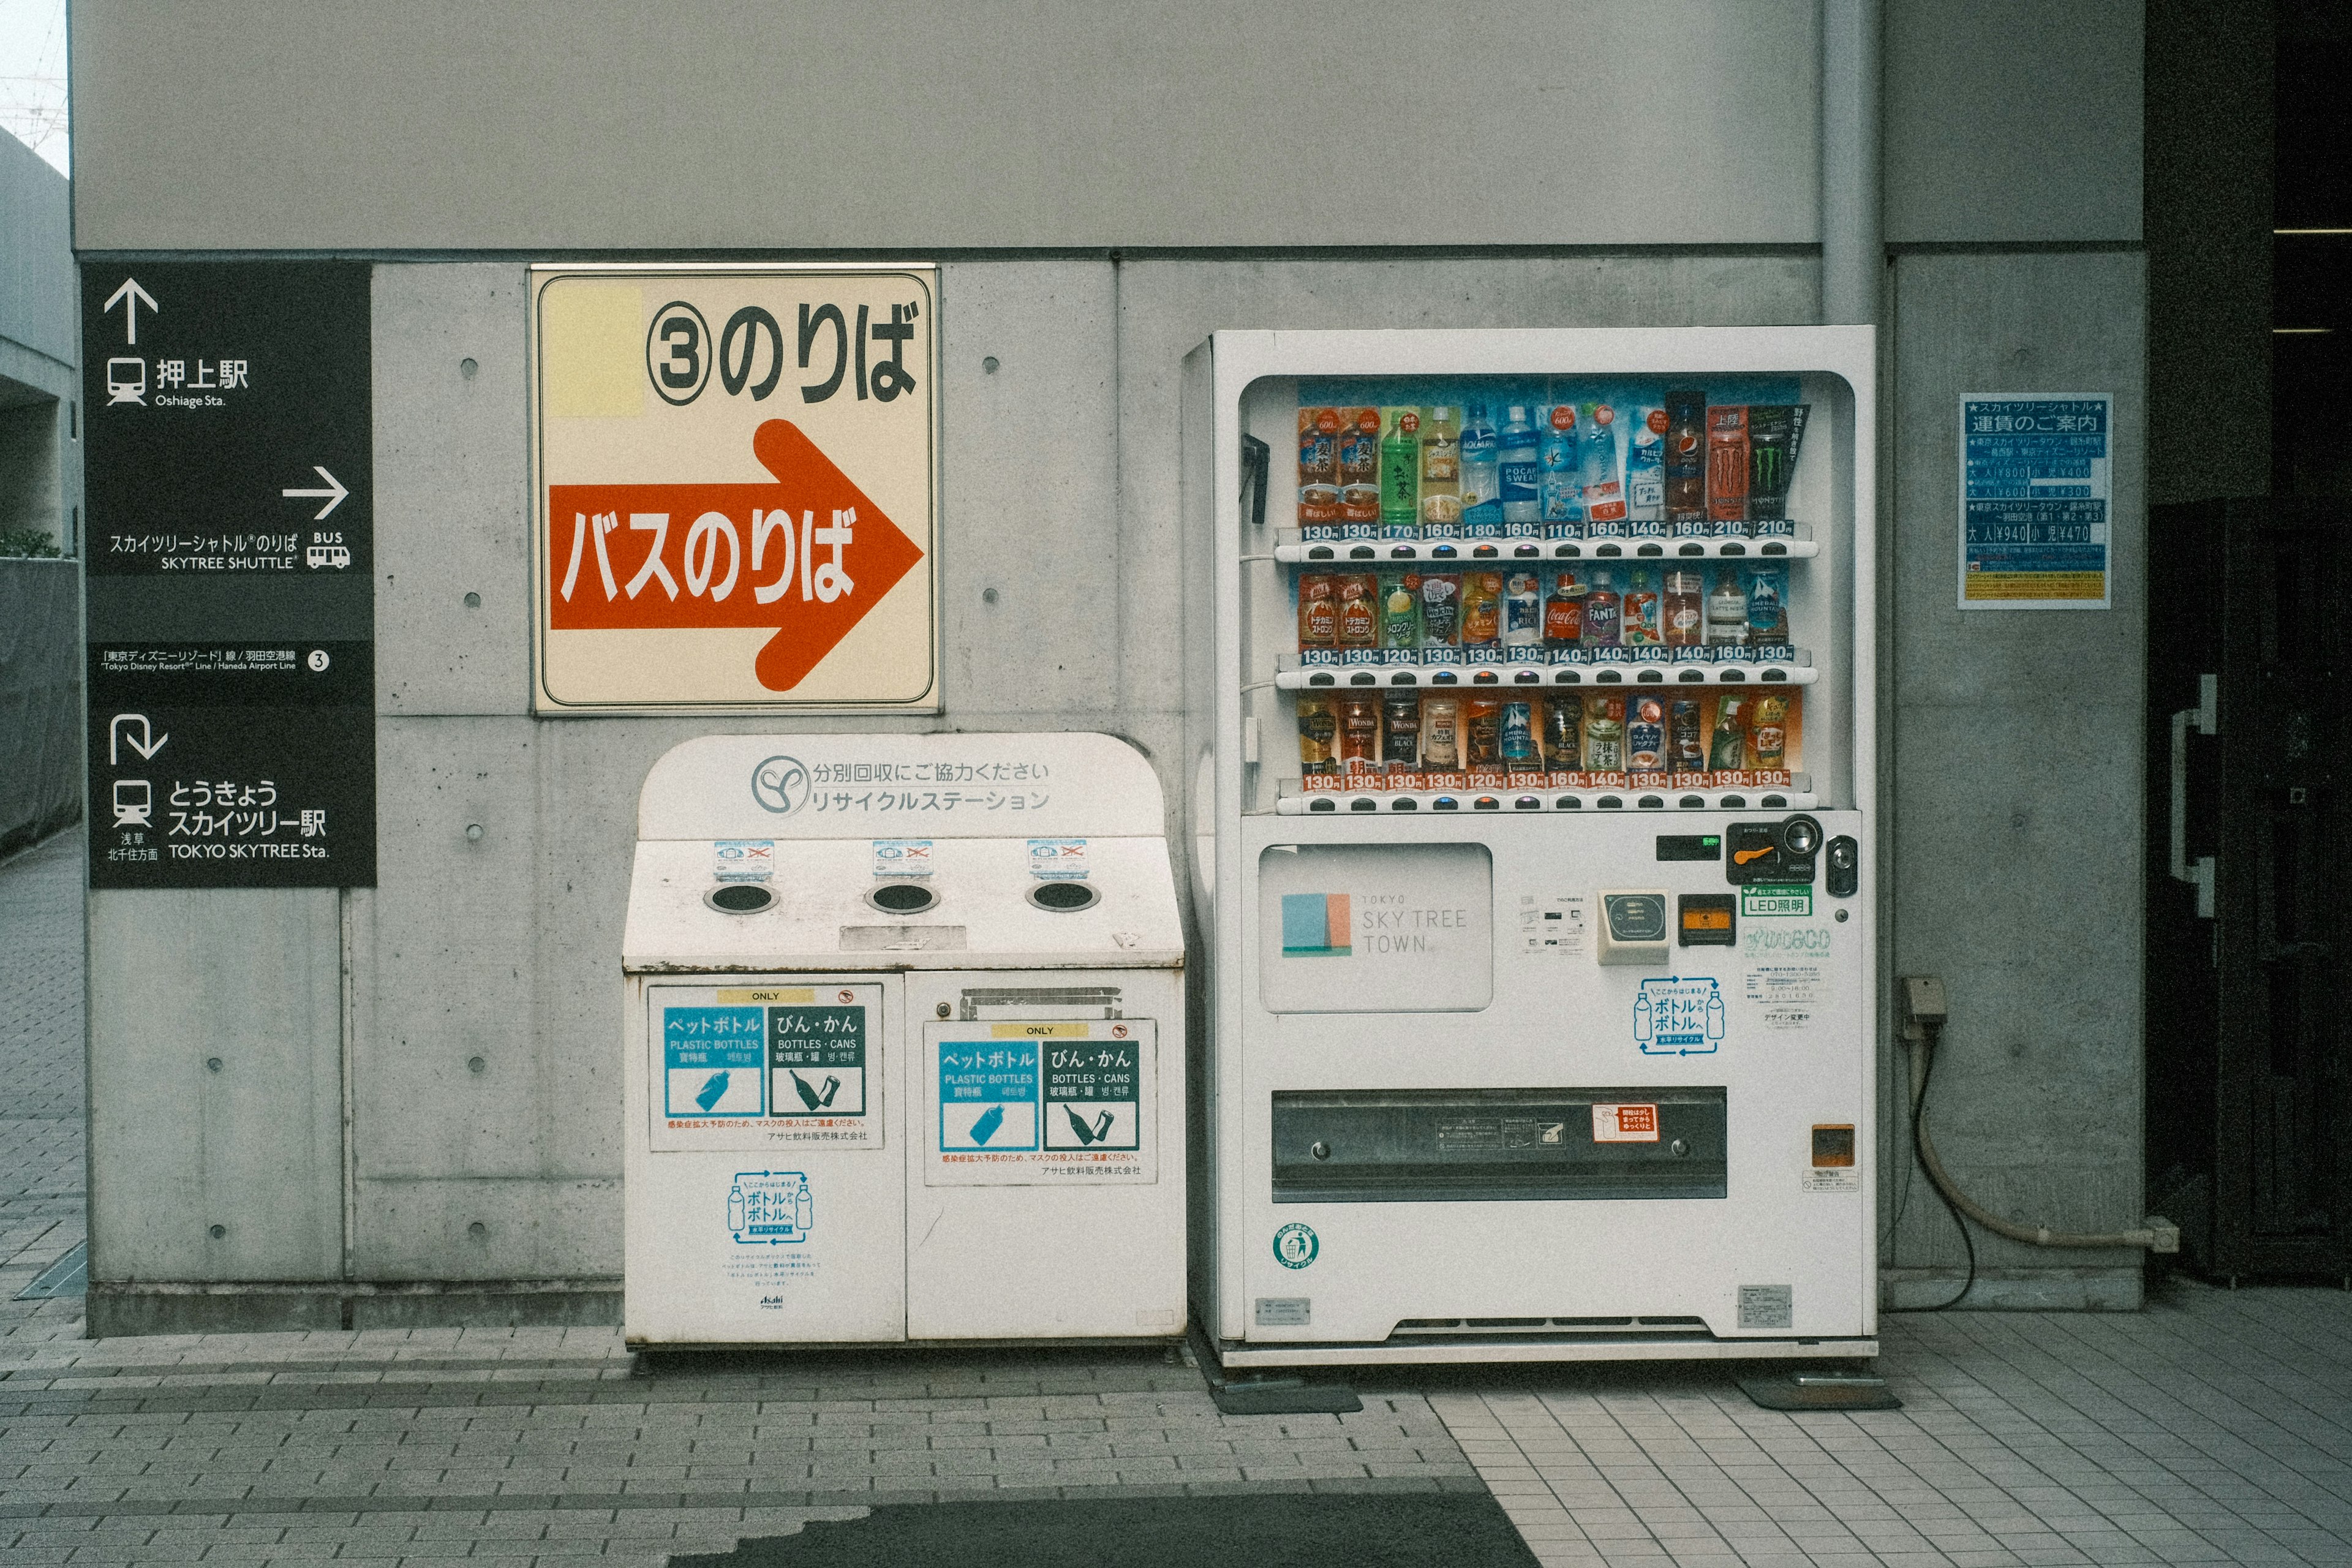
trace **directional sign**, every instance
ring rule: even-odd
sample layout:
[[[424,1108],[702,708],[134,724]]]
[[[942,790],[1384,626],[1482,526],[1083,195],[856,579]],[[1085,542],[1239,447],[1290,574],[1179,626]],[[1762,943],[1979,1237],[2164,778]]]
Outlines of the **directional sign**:
[[[937,271],[929,268],[668,268],[610,266],[533,269],[536,671],[540,711],[775,710],[935,711],[939,706],[935,552]]]
[[[144,262],[83,267],[90,882],[100,888],[373,886],[375,875],[370,268],[353,263]]]

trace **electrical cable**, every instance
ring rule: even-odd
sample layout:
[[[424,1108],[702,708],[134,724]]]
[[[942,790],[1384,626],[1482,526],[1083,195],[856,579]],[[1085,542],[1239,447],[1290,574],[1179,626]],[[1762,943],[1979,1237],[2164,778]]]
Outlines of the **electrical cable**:
[[[1923,1169],[1928,1172],[1937,1196],[1953,1218],[1966,1249],[1967,1271],[1960,1290],[1945,1301],[1927,1307],[1895,1310],[1914,1311],[1942,1311],[1957,1306],[1972,1290],[1978,1266],[1972,1235],[1963,1214],[1939,1175],[1940,1168],[1924,1130],[1924,1105],[1934,1068],[1935,1057],[1925,1042],[1915,1042],[1912,1057],[1912,1097],[1911,1130],[1914,1152]],[[1939,1025],[1926,1025],[1926,1030],[1939,1032]]]

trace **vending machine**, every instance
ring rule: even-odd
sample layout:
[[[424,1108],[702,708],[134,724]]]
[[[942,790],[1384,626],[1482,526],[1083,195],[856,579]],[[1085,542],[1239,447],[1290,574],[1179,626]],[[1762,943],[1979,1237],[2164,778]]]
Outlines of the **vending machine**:
[[[1190,862],[1203,982],[1192,1290],[1196,1315],[1228,1365],[1874,1354],[1874,337],[1867,328],[1218,332],[1186,358],[1183,399]]]

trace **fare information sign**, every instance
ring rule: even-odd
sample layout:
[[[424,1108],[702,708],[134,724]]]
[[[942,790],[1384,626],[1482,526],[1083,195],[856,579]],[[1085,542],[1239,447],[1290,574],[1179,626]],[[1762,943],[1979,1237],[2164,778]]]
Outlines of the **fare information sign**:
[[[532,270],[535,676],[538,710],[938,710],[937,550],[937,275],[934,267],[642,266],[545,266]]]
[[[2112,394],[1968,394],[1959,400],[1960,490],[1958,608],[1962,609],[2105,609],[2110,604],[2111,475],[2114,400]]]

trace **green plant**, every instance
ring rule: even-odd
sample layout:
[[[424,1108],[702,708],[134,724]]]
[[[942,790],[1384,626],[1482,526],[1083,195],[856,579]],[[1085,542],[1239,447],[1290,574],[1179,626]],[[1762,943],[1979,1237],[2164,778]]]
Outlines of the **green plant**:
[[[49,531],[26,527],[0,530],[0,557],[57,558],[61,551]]]

